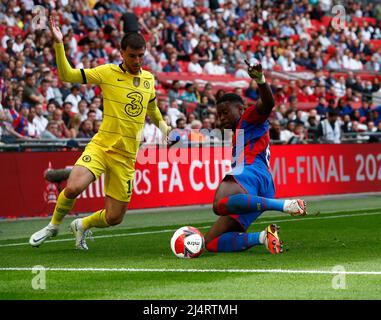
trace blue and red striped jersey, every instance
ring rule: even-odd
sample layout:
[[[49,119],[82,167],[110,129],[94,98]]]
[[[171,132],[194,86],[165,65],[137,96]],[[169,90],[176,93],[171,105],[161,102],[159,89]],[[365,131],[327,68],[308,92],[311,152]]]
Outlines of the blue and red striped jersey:
[[[263,115],[258,113],[256,106],[252,106],[245,110],[239,121],[233,136],[232,163],[233,168],[238,164],[251,165],[256,160],[262,161],[269,168],[270,149],[269,146],[270,143],[268,114]]]

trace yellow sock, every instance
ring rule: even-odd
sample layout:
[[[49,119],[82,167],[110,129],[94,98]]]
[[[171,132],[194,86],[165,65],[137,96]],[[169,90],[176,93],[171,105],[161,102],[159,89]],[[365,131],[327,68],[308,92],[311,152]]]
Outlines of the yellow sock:
[[[83,217],[82,223],[83,229],[86,230],[92,227],[103,228],[108,227],[109,225],[106,220],[106,211],[107,210],[103,209],[96,212],[91,215],[84,218]]]
[[[70,199],[65,196],[64,191],[63,189],[62,191],[59,195],[57,201],[53,214],[51,221],[51,223],[55,225],[59,225],[65,216],[74,206],[76,199]]]

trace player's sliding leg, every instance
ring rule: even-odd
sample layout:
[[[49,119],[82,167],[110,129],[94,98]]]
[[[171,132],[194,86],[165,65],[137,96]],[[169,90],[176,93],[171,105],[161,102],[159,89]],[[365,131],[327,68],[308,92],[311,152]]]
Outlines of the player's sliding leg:
[[[284,212],[288,213],[292,215],[301,215],[303,216],[307,214],[307,209],[305,201],[298,199],[288,200],[284,200],[269,198],[260,197],[255,195],[247,194],[235,194],[220,198],[217,199],[214,204],[214,211],[219,215],[225,215],[236,214],[240,215],[245,214],[250,214],[257,211],[262,212],[268,210],[272,210]]]
[[[128,202],[125,202],[114,199],[111,197],[106,195],[106,203],[105,209],[100,210],[84,218],[75,219],[71,224],[70,227],[76,239],[76,248],[79,249],[88,250],[86,239],[91,233],[90,229],[95,227],[96,228],[104,228],[116,225],[121,223],[126,212],[128,207]]]
[[[48,239],[57,235],[59,230],[59,227],[63,219],[70,211],[74,206],[76,198],[82,191],[86,189],[89,184],[94,180],[94,176],[91,171],[84,167],[80,166],[75,166],[71,172],[65,189],[61,191],[56,204],[51,221],[47,226],[32,235],[29,242],[32,246],[37,247]]]
[[[228,216],[221,216],[214,224],[205,236],[207,250],[211,252],[237,252],[246,250],[257,245],[265,245],[268,250],[273,254],[277,254],[283,252],[283,246],[278,233],[279,227],[273,224],[266,227],[266,229],[260,232],[246,233],[243,226],[236,220]]]
[[[220,216],[205,236],[206,243],[206,247],[209,251],[216,252],[231,252],[242,251],[256,245],[260,245],[264,243],[264,232],[249,233],[245,233],[245,229],[243,226],[234,216]],[[245,193],[245,191],[240,185],[236,183],[232,177],[227,176],[220,185],[215,195],[214,208],[217,215],[216,206],[220,199],[230,196],[237,195]],[[246,218],[254,219],[262,213],[260,212],[256,212],[254,218],[248,214]]]
[[[238,221],[234,219],[229,216],[220,216],[211,228],[205,235],[206,247],[208,251],[215,252],[234,252],[243,251],[256,245],[260,245],[264,243],[264,232],[261,234],[260,232],[252,233],[245,233],[242,225]]]

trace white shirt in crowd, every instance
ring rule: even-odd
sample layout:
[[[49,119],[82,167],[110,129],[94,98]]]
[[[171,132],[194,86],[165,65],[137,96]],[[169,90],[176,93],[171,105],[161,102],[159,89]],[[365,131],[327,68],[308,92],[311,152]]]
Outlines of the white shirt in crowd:
[[[12,50],[16,53],[22,52],[24,49],[24,43],[21,43],[19,44],[15,42],[14,43],[12,47]]]
[[[211,61],[207,63],[206,63],[204,67],[204,70],[206,74],[213,75],[224,75],[226,74],[226,70],[224,66],[215,64]]]
[[[272,70],[276,63],[274,59],[272,57],[268,58],[267,56],[264,56],[261,61],[262,66],[264,70]]]
[[[194,63],[190,62],[188,65],[188,72],[192,73],[201,74],[203,73],[203,70],[200,64],[198,63]]]
[[[339,120],[336,121],[333,129],[328,119],[326,119],[321,122],[323,133],[322,140],[325,142],[338,144],[341,143],[341,125]]]
[[[282,70],[285,71],[289,72],[294,71],[296,71],[296,63],[295,65],[294,61],[289,62],[288,60],[283,60],[281,66],[282,66]]]
[[[288,143],[290,139],[294,136],[294,133],[286,129],[285,130],[281,130],[280,135],[280,141],[282,141],[286,143]]]
[[[334,85],[334,90],[337,96],[338,97],[340,98],[344,96],[345,94],[346,89],[346,85],[339,82],[336,82]]]
[[[130,1],[130,6],[131,8],[138,7],[142,7],[146,8],[151,6],[151,1],[149,0],[134,0]]]
[[[143,136],[145,143],[151,143],[155,144],[163,142],[162,141],[163,136],[162,133],[159,128],[158,128],[152,123],[148,123],[146,122],[143,129]]]
[[[72,107],[71,111],[75,113],[78,113],[78,104],[82,99],[80,95],[75,96],[72,94],[70,94],[66,97],[65,102],[69,102],[72,103]]]
[[[176,126],[176,121],[182,114],[177,108],[173,108],[169,107],[167,111],[167,114],[170,119],[171,125],[174,129]]]
[[[45,131],[46,128],[48,124],[48,121],[44,116],[40,115],[42,116],[35,115],[33,119],[33,124],[35,125],[37,132],[37,136],[40,136],[43,131]]]

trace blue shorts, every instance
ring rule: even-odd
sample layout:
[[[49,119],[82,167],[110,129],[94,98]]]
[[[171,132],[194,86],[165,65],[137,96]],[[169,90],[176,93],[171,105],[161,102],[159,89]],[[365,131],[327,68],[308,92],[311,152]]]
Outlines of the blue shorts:
[[[234,179],[246,192],[248,194],[254,195],[266,198],[274,198],[275,192],[275,188],[272,176],[267,166],[259,161],[258,162],[243,167],[238,169],[234,168],[232,172],[228,175],[233,177]],[[253,221],[255,221],[263,212],[255,212],[251,214],[235,215],[229,215],[234,219],[240,223],[244,229],[246,231]]]

